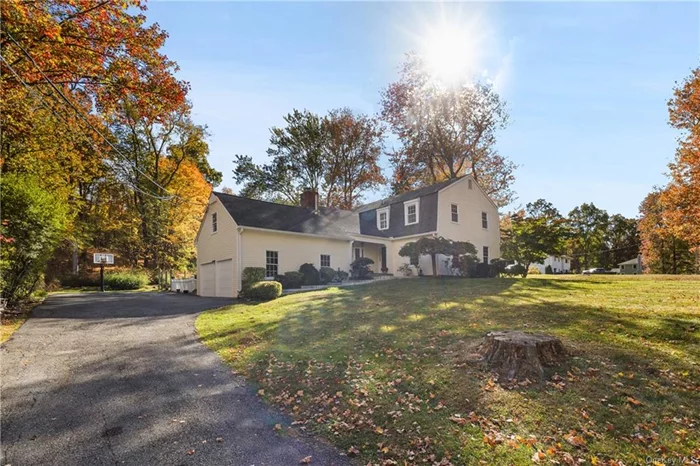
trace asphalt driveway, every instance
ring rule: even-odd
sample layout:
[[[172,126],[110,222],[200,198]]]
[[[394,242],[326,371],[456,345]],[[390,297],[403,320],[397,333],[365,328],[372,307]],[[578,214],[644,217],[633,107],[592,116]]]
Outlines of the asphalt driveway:
[[[230,371],[217,356],[199,343],[194,328],[194,320],[199,312],[227,304],[231,300],[162,293],[88,293],[51,296],[1,349],[1,427],[2,465],[22,466],[30,465],[294,465],[311,454],[313,464],[346,464],[347,460],[331,447],[298,435],[280,435],[273,429],[276,423],[285,421],[262,404],[251,386]]]

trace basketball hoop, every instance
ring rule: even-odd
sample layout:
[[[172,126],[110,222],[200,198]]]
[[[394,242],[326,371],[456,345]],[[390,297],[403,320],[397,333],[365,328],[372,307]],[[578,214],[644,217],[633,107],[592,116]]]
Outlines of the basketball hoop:
[[[100,275],[101,291],[104,292],[104,265],[114,265],[114,254],[108,253],[93,253],[93,264],[100,264]]]

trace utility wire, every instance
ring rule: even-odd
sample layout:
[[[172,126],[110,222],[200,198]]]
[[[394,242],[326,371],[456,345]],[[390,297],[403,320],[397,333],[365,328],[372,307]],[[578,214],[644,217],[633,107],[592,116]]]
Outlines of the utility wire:
[[[8,61],[0,54],[0,60],[4,63],[19,82],[30,92],[36,97],[38,97],[40,103],[54,115],[64,122],[70,128],[70,123],[64,115],[56,111],[46,100],[44,95],[34,89],[26,83]],[[173,197],[164,197],[153,194],[143,190],[134,184],[127,181],[125,182],[129,187],[143,194],[154,198],[158,200],[169,200]],[[92,146],[98,153],[101,150],[88,137],[84,135],[87,142]]]
[[[15,44],[37,69],[43,78],[89,127],[96,133],[119,155],[126,160],[128,159],[110,140],[100,132],[65,95],[55,83],[48,77],[28,51],[7,31],[3,31],[11,41]],[[136,165],[132,164],[133,168],[140,173],[147,179],[164,192],[167,193],[167,190]],[[171,195],[166,198],[170,200],[173,196]],[[8,65],[7,61],[3,60]]]

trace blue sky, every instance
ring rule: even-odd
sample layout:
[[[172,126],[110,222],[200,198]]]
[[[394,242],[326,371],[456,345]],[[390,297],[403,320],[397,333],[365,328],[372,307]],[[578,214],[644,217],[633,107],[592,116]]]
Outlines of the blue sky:
[[[594,3],[548,2],[463,3],[455,4],[397,2],[383,3],[329,2],[279,3],[197,2],[157,1],[149,4],[148,16],[171,34],[164,51],[181,66],[180,77],[190,82],[196,122],[210,126],[211,165],[224,173],[224,185],[237,189],[232,179],[234,154],[248,154],[261,163],[265,161],[270,127],[283,124],[282,117],[296,107],[322,113],[340,106],[371,114],[378,112],[379,91],[396,78],[405,52],[421,49],[436,26],[447,22],[463,31],[473,53],[471,66],[478,79],[491,81],[508,104],[511,125],[499,133],[498,150],[518,164],[515,187],[519,205],[544,197],[565,213],[585,201],[612,212],[636,217],[639,203],[654,185],[664,185],[666,165],[674,155],[677,134],[667,124],[667,102],[675,82],[684,79],[700,59],[700,3],[641,3],[619,2]],[[381,191],[367,194],[367,200],[377,199],[386,193]]]

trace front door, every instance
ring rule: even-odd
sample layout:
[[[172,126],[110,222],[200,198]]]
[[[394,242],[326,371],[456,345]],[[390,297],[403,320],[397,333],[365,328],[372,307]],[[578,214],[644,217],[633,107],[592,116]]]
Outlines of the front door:
[[[358,258],[364,257],[363,252],[363,248],[359,247],[355,247],[355,260],[360,259]]]

